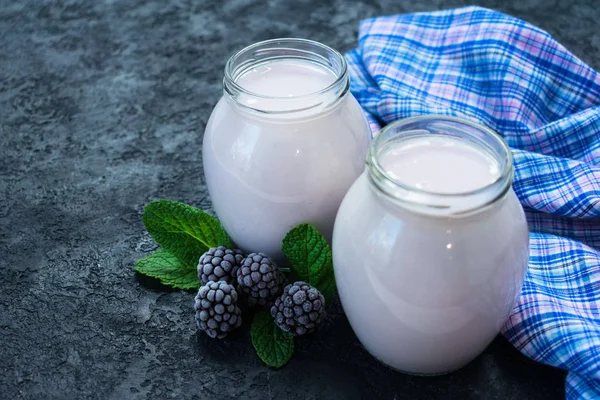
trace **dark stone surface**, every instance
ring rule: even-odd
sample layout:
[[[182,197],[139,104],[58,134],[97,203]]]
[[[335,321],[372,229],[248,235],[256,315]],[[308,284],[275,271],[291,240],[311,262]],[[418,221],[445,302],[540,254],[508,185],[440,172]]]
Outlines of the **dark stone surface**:
[[[236,0],[232,1],[180,0],[0,0],[0,398],[5,399],[135,399],[140,398],[367,399],[542,399],[563,398],[563,373],[528,361],[500,338],[468,368],[440,378],[407,377],[381,366],[362,350],[338,307],[326,329],[297,343],[296,355],[286,368],[274,371],[262,365],[251,348],[247,326],[221,343],[196,334],[192,314],[193,293],[166,290],[134,275],[134,261],[155,248],[140,220],[143,205],[156,198],[171,198],[209,209],[200,156],[202,131],[211,110],[220,95],[223,65],[231,53],[257,40],[285,36],[309,37],[345,51],[355,46],[358,21],[368,16],[445,8],[467,4],[458,0],[366,0],[357,2],[306,0]],[[541,26],[593,67],[600,67],[597,0],[521,0],[507,5],[503,0],[482,0],[479,4],[511,13]]]

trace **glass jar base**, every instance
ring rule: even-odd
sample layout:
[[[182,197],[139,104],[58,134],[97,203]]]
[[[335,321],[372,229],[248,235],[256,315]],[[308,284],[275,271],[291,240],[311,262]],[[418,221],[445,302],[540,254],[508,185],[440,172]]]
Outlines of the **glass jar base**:
[[[392,370],[396,372],[411,376],[420,377],[434,377],[447,375],[457,371],[465,367],[468,363],[462,365],[458,367],[442,372],[427,373],[407,371],[396,368],[386,363],[377,357],[373,357],[383,365]]]

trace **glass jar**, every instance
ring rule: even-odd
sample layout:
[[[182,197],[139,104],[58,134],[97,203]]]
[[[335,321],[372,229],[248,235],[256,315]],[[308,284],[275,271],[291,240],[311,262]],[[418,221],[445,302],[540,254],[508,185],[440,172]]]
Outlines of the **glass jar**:
[[[337,210],[347,190],[362,172],[370,138],[370,131],[365,117],[358,103],[349,91],[349,80],[346,62],[340,53],[320,43],[302,39],[275,39],[254,44],[233,55],[226,64],[223,96],[213,110],[205,130],[203,142],[203,162],[206,181],[216,214],[235,243],[245,251],[263,252],[278,261],[282,261],[281,240],[291,228],[300,223],[311,223],[330,240]]]
[[[441,374],[460,368],[480,354],[498,333],[510,314],[520,293],[527,267],[529,236],[524,212],[511,186],[514,172],[511,152],[501,137],[491,130],[468,121],[446,116],[421,116],[396,122],[383,129],[370,145],[366,169],[349,190],[337,214],[333,238],[333,256],[336,281],[344,310],[355,333],[364,346],[373,356],[394,369],[413,374]]]

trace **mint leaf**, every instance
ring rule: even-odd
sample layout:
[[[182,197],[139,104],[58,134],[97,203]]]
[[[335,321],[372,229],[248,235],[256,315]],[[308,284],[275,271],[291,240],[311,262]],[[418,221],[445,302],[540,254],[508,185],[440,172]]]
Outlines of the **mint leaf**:
[[[335,292],[336,288],[332,259],[332,253],[330,248],[324,237],[320,234],[316,228],[309,224],[300,224],[288,232],[284,238],[282,244],[282,249],[290,263],[291,269],[297,274],[299,279],[308,283],[318,289],[326,298]]]
[[[210,248],[222,245],[228,247],[232,246],[229,238],[219,222],[213,217],[203,211],[179,202],[167,200],[160,200],[149,203],[144,209],[143,222],[150,235],[160,246],[169,251],[185,265],[196,265],[201,255]]]
[[[287,363],[292,357],[294,350],[294,345],[293,336],[277,327],[271,315],[268,310],[263,310],[255,315],[254,319],[251,326],[251,340],[257,354],[263,362],[269,366],[277,368],[281,367]]]
[[[200,285],[195,264],[187,265],[183,263],[169,251],[164,249],[159,249],[148,256],[137,261],[135,266],[135,270],[140,273],[151,277],[160,279],[161,283],[175,288],[187,290],[190,289],[197,289]]]

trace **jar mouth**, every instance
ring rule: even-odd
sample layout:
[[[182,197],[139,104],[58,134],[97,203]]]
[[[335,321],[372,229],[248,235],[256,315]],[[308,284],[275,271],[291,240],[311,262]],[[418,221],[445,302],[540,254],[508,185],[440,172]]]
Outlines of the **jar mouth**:
[[[224,92],[239,106],[259,112],[277,114],[301,111],[330,105],[345,94],[349,89],[349,82],[347,62],[341,53],[326,45],[309,39],[293,38],[279,38],[258,42],[244,48],[233,55],[226,63],[223,82]],[[325,69],[336,77],[334,81],[327,86],[316,91],[294,96],[275,96],[262,94],[245,88],[237,82],[242,75],[251,69],[260,65],[279,60],[299,60],[308,61]],[[242,96],[260,100],[277,101],[284,105],[282,109],[272,110],[246,104],[241,104],[238,100]]]
[[[443,115],[422,115],[396,121],[384,127],[371,143],[367,157],[367,164],[370,180],[376,188],[388,196],[403,203],[425,210],[432,210],[436,209],[441,212],[458,213],[469,212],[489,205],[505,195],[511,186],[514,173],[513,159],[511,150],[499,134],[487,127],[462,118]],[[380,162],[379,155],[389,144],[431,135],[448,136],[466,141],[494,159],[499,165],[499,174],[490,182],[471,190],[446,192],[421,188],[401,181],[388,173]]]

